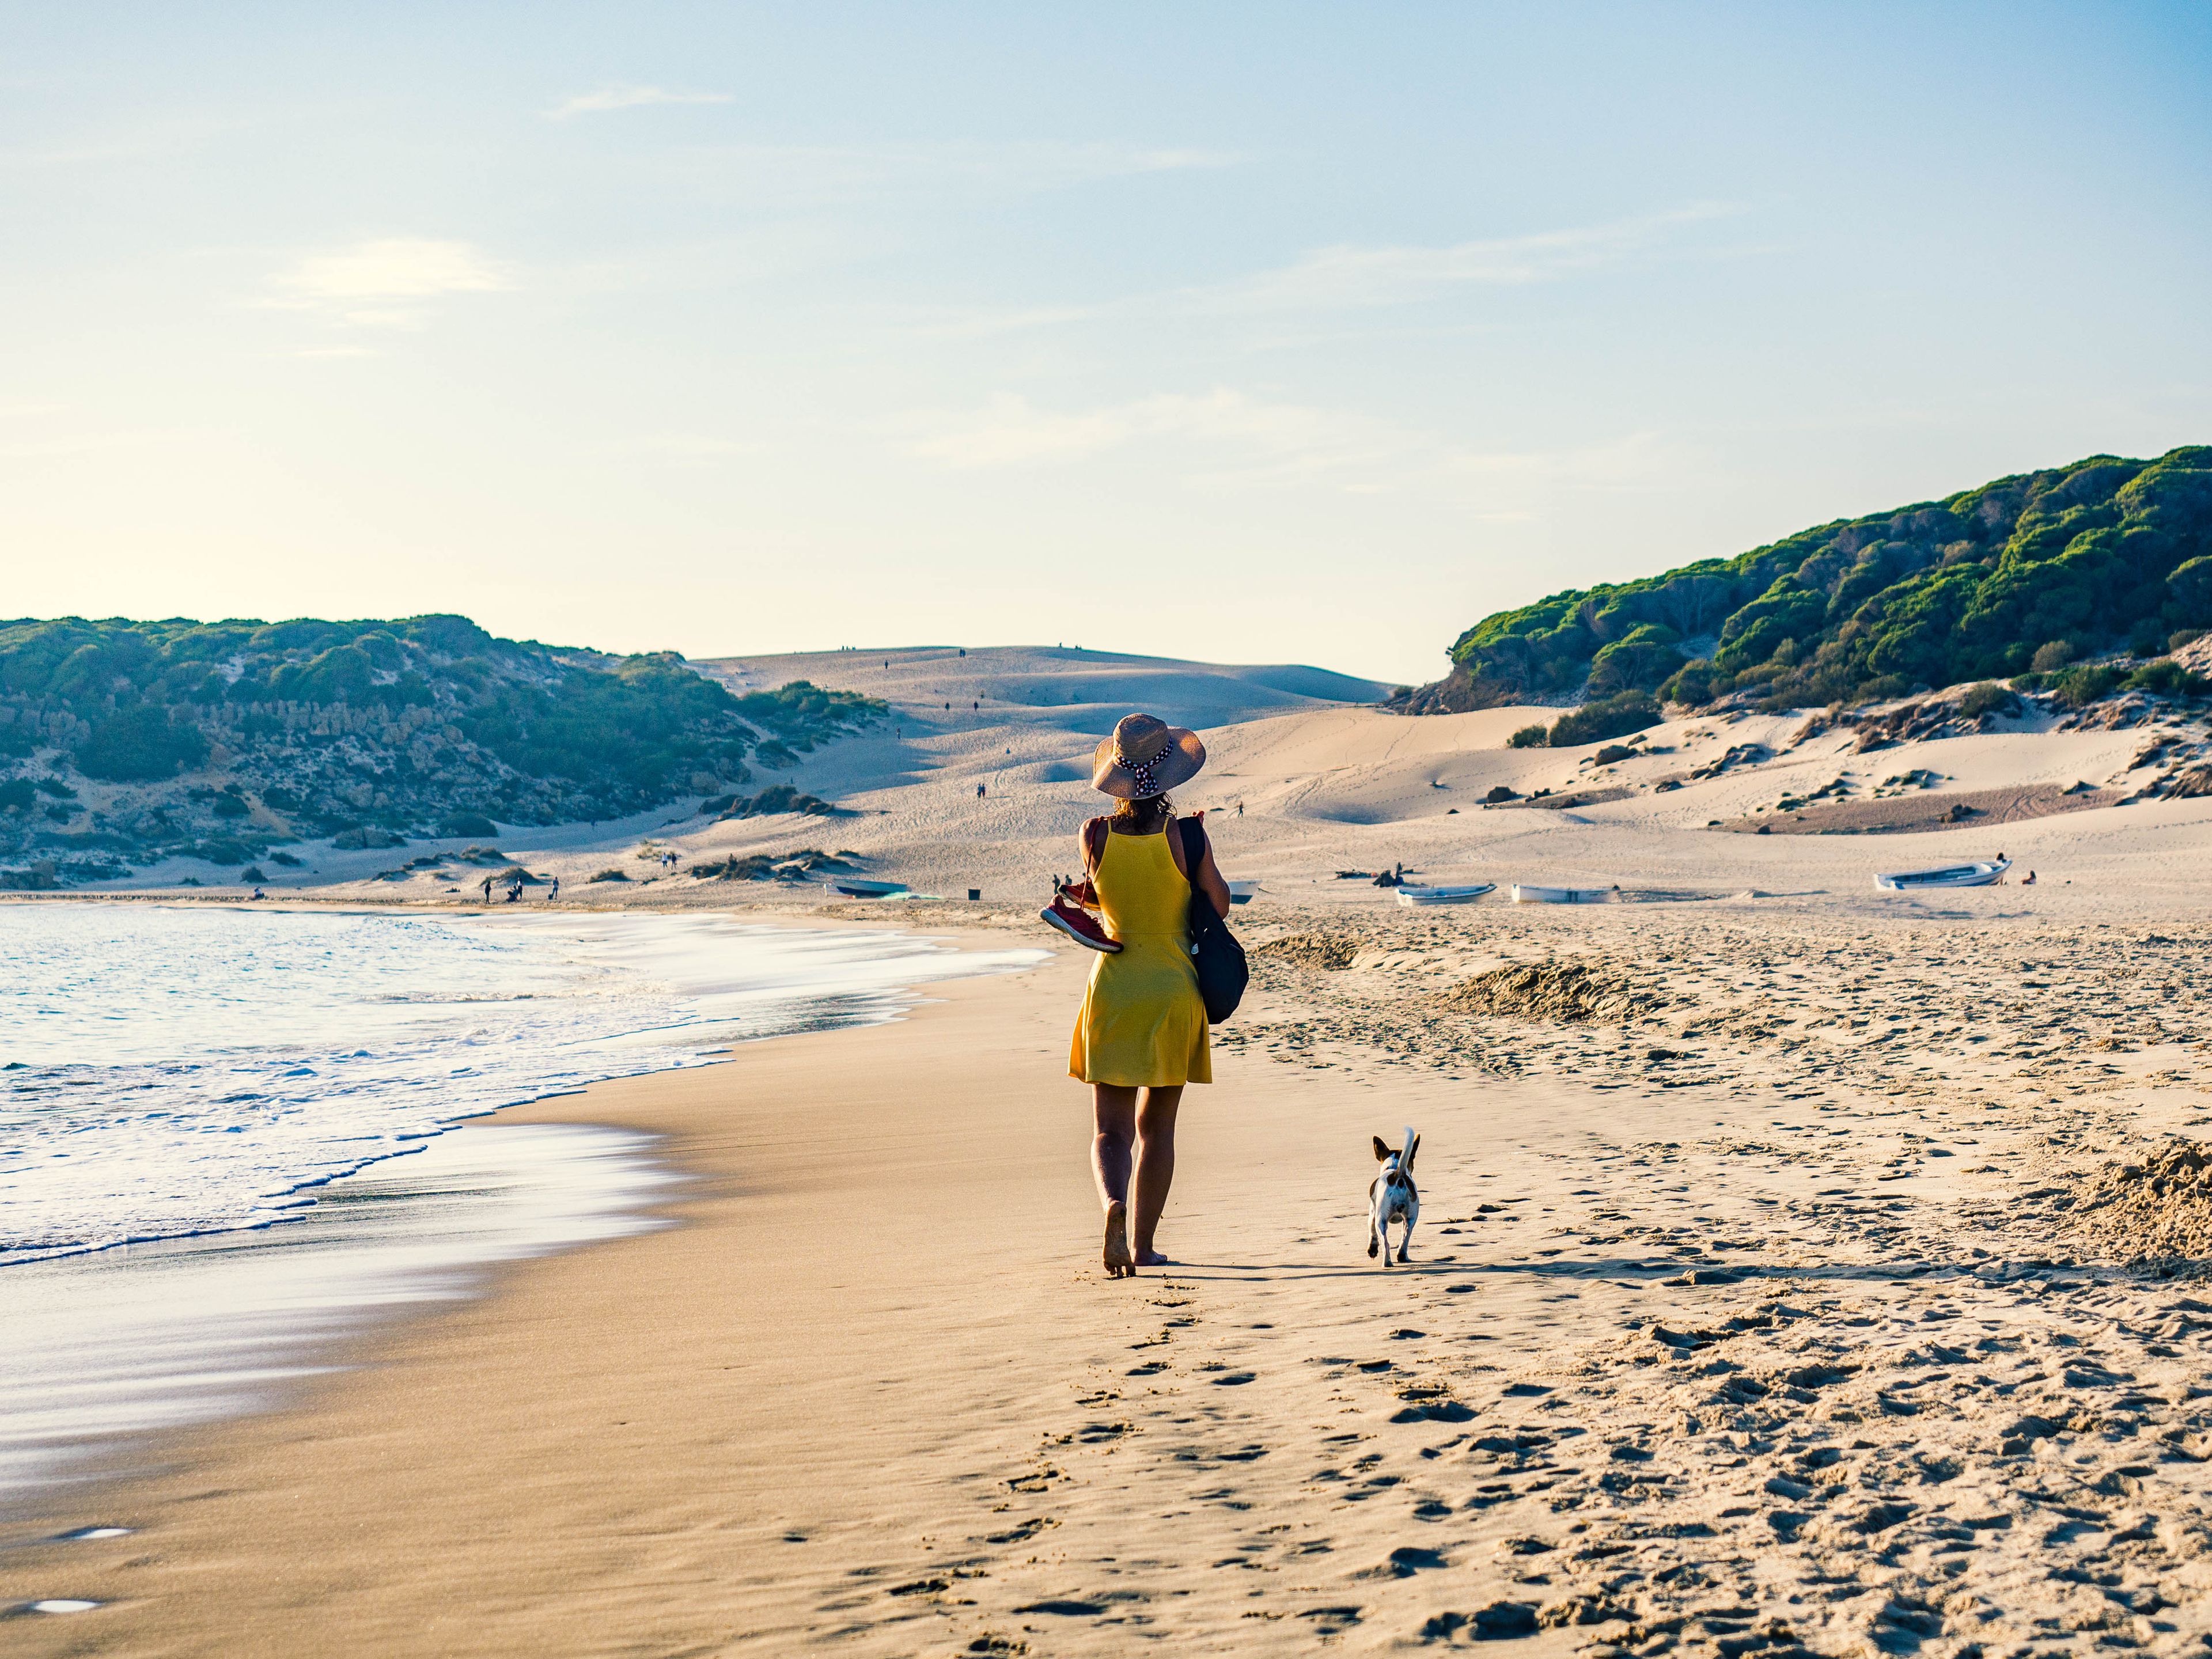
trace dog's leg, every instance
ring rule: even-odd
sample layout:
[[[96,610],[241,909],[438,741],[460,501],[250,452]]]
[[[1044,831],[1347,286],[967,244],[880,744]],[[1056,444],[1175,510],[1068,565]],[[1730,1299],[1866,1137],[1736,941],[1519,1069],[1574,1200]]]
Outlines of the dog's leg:
[[[1410,1239],[1419,1216],[1419,1203],[1417,1198],[1408,1205],[1404,1215],[1404,1231],[1398,1259],[1401,1264],[1409,1261]]]
[[[1369,1219],[1367,1254],[1371,1260],[1377,1255],[1378,1238],[1382,1232],[1382,1224],[1379,1218],[1379,1211],[1371,1205]]]

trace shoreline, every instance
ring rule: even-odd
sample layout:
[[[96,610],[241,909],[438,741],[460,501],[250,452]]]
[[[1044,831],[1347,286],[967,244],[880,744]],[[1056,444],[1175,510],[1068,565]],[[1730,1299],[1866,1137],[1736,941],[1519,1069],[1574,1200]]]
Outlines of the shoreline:
[[[702,1039],[644,1066],[610,1049],[606,1076],[525,1094],[446,1121],[339,1176],[308,1180],[314,1203],[262,1219],[82,1246],[9,1263],[0,1274],[28,1329],[0,1382],[7,1410],[0,1459],[8,1478],[0,1514],[13,1531],[81,1485],[128,1476],[154,1443],[208,1424],[287,1407],[292,1381],[337,1365],[378,1328],[472,1291],[503,1264],[665,1224],[653,1188],[675,1178],[645,1134],[559,1115],[556,1105],[611,1081],[714,1068],[738,1050],[775,1036],[841,1032],[896,1021],[953,979],[1018,971],[1025,964],[1000,940],[817,921],[806,928],[732,916],[737,936],[816,937],[817,945],[775,947],[758,963],[744,956],[701,978],[702,943],[710,959],[720,932],[635,933],[619,918],[545,916],[508,919],[525,927],[579,923],[602,967],[628,958],[653,979],[672,981]]]
[[[101,1484],[140,1472],[158,1443],[240,1418],[285,1408],[298,1382],[344,1364],[344,1356],[392,1323],[473,1295],[505,1265],[669,1224],[656,1212],[665,1191],[681,1178],[659,1163],[651,1136],[588,1126],[501,1126],[498,1134],[459,1134],[486,1121],[473,1120],[333,1182],[321,1204],[280,1222],[173,1237],[12,1264],[0,1278],[19,1328],[0,1387],[0,1532],[78,1492],[94,1498]]]
[[[678,1184],[641,1212],[654,1230],[492,1267],[477,1296],[376,1326],[338,1346],[326,1374],[293,1384],[289,1400],[252,1415],[148,1438],[138,1471],[112,1474],[0,1524],[0,1607],[60,1597],[99,1601],[90,1612],[10,1624],[28,1652],[70,1652],[94,1640],[102,1653],[295,1651],[308,1615],[343,1580],[380,1600],[390,1587],[441,1577],[423,1550],[440,1553],[419,1530],[422,1509],[486,1503],[504,1512],[495,1491],[529,1466],[548,1479],[541,1443],[515,1463],[515,1440],[538,1443],[526,1401],[548,1370],[590,1371],[598,1388],[630,1398],[622,1379],[596,1367],[606,1332],[631,1323],[622,1311],[640,1254],[696,1257],[718,1232],[714,1216],[773,1192],[787,1205],[822,1179],[811,1139],[775,1141],[759,1129],[779,1109],[750,1108],[734,1134],[720,1122],[736,1073],[842,1073],[872,1093],[876,1060],[839,1049],[942,1024],[1056,974],[1051,961],[1027,972],[940,982],[900,1020],[747,1044],[710,1066],[606,1080],[580,1091],[510,1107],[460,1127],[455,1135],[541,1124],[581,1125],[654,1137],[650,1158]],[[352,1626],[361,1652],[521,1651],[465,1634],[465,1619],[435,1635],[404,1616],[372,1638],[368,1614]],[[398,1531],[390,1542],[410,1564],[361,1567],[357,1530],[370,1516]],[[449,1478],[446,1457],[490,1443],[507,1474],[496,1482]],[[325,1549],[301,1543],[334,1503],[356,1513],[337,1524],[354,1541]],[[469,1425],[441,1421],[417,1410],[418,1390],[450,1405],[457,1389],[468,1395]],[[583,1302],[599,1335],[580,1348],[560,1334]],[[742,1402],[749,1414],[795,1391],[781,1387]],[[235,1571],[242,1582],[210,1595],[204,1577]],[[83,1528],[130,1528],[115,1539],[71,1540]],[[324,1581],[312,1589],[276,1569],[281,1559]],[[422,1458],[392,1459],[397,1439],[428,1448]],[[801,1431],[812,1413],[802,1401],[782,1426]],[[405,1502],[380,1501],[395,1484],[410,1492]],[[550,1636],[545,1651],[585,1650]],[[780,1249],[763,1253],[762,1269],[787,1259]],[[665,1291],[669,1277],[643,1269]],[[590,1650],[625,1650],[612,1639]],[[225,1512],[210,1527],[210,1502]]]

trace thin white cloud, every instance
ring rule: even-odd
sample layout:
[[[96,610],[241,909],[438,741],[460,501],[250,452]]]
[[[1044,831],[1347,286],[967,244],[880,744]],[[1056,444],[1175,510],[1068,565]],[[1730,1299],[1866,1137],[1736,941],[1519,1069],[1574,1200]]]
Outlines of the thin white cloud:
[[[1370,417],[1299,404],[1269,402],[1221,387],[1203,394],[1162,394],[1075,414],[1038,410],[1024,398],[1002,394],[968,419],[939,425],[914,444],[917,455],[955,469],[980,469],[1080,459],[1148,441],[1206,446],[1248,471],[1255,464],[1271,471],[1341,470],[1380,463],[1419,444],[1417,437]]]
[[[1647,432],[1562,450],[1488,451],[1364,413],[1258,398],[1225,387],[1201,394],[1160,394],[1082,411],[1042,410],[1018,396],[1001,395],[967,418],[931,421],[911,447],[920,458],[956,470],[1011,469],[1080,463],[1152,445],[1165,464],[1208,484],[1244,486],[1302,482],[1348,493],[1374,495],[1413,490],[1450,498],[1462,509],[1488,519],[1523,517],[1533,503],[1561,488],[1607,489],[1644,486],[1698,459],[1676,441]]]
[[[498,291],[514,286],[504,270],[470,243],[420,238],[384,238],[305,255],[272,276],[267,305],[278,308],[312,311],[358,327],[392,329],[418,328],[425,319],[427,303],[456,295]]]
[[[667,165],[690,169],[702,189],[734,200],[815,210],[853,202],[902,201],[934,212],[954,195],[994,198],[1067,188],[1099,181],[1236,167],[1246,159],[1239,155],[1183,147],[1103,143],[953,141],[942,143],[843,145],[716,144],[694,147],[668,159]]]
[[[629,453],[681,463],[702,464],[742,457],[754,457],[770,453],[770,445],[757,440],[738,439],[710,434],[677,432],[635,436],[621,443],[617,447]]]
[[[1670,212],[1519,236],[1473,240],[1443,246],[1336,245],[1316,250],[1287,266],[1199,293],[1218,304],[1237,307],[1326,309],[1385,306],[1419,301],[1469,286],[1518,286],[1555,281],[1626,262],[1688,226],[1740,214],[1741,207],[1701,203]]]
[[[1747,212],[1737,204],[1702,203],[1662,213],[1516,236],[1478,240],[1437,246],[1334,245],[1316,249],[1286,265],[1217,283],[1147,293],[1085,304],[1040,306],[971,315],[927,325],[927,332],[970,337],[1008,333],[1115,318],[1182,314],[1329,313],[1374,309],[1434,300],[1462,289],[1552,283],[1659,252],[1691,227]]]
[[[677,91],[650,85],[621,84],[610,86],[570,98],[545,112],[548,119],[565,120],[580,114],[607,112],[648,106],[726,105],[735,101],[729,94]]]

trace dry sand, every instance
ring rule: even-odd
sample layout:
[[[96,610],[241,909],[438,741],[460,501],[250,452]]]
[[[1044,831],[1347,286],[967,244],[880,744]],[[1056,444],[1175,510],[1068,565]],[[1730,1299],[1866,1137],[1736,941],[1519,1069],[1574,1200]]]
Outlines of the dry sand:
[[[1996,851],[1978,832],[1753,837],[1707,831],[1850,775],[1855,792],[2020,789],[2126,782],[2142,731],[1998,730],[1869,751],[1784,716],[1664,727],[1623,762],[1500,746],[1528,710],[1417,720],[1311,703],[1215,726],[1196,804],[1247,805],[1215,826],[1230,870],[1267,884],[1237,921],[1255,951],[1252,998],[1218,1036],[1217,1085],[1191,1092],[1164,1272],[1115,1284],[1097,1275],[1083,1092],[1060,1075],[1082,960],[959,986],[898,1025],[756,1045],[712,1070],[605,1085],[540,1115],[656,1128],[697,1182],[676,1229],[516,1268],[487,1300],[392,1330],[281,1412],[167,1445],[162,1473],[75,1496],[0,1555],[0,1599],[76,1595],[114,1606],[1,1626],[10,1650],[35,1654],[867,1654],[1388,1651],[1506,1639],[1514,1653],[2198,1654],[2212,1626],[2212,1197],[2191,1143],[2211,1124],[2205,801],[2141,801],[2005,823],[2003,848],[2041,881],[1937,896],[1878,896],[1870,872]],[[984,885],[985,902],[910,908],[933,927],[961,915],[1003,941],[1082,815],[1078,722],[1054,712],[957,732],[812,758],[795,781],[875,810],[873,817],[692,827],[689,855],[836,842],[920,886]],[[1620,882],[1632,903],[1405,910],[1333,871],[1404,861],[1440,876]],[[1362,1252],[1368,1137],[1419,1127],[1424,1216],[1408,1268],[1379,1270]],[[621,902],[848,910],[765,884],[678,881],[626,891]],[[1482,810],[1498,787],[1626,792],[1579,810]],[[1039,750],[975,802],[985,749]],[[143,1528],[99,1545],[26,1541],[94,1521]]]

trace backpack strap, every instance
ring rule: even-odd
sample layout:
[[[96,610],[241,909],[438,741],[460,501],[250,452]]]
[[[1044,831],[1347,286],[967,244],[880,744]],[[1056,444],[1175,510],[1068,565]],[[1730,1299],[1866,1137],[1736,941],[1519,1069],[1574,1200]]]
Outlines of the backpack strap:
[[[1182,840],[1185,878],[1195,887],[1196,874],[1201,866],[1206,848],[1206,839],[1202,820],[1194,817],[1178,820],[1176,826]]]

